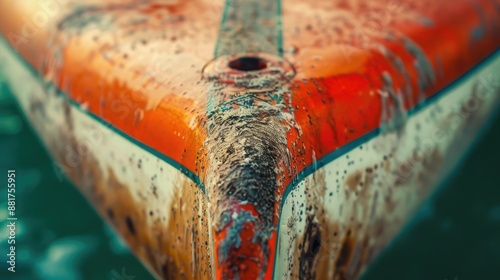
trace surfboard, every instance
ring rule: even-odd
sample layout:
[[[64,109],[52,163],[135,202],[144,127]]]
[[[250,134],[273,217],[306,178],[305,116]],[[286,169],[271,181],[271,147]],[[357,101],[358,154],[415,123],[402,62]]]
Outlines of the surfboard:
[[[176,0],[125,1],[113,0],[32,0],[0,2],[0,77],[16,96],[19,106],[54,159],[54,172],[71,180],[158,279],[357,279],[405,225],[425,199],[449,176],[497,111],[499,101],[500,43],[500,4],[495,0],[417,1],[408,0],[334,1]]]

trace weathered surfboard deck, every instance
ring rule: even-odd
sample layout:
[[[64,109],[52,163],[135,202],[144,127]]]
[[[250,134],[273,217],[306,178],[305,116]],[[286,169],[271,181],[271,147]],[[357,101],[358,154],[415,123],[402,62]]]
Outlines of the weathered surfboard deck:
[[[134,252],[158,279],[356,279],[397,233],[424,200],[450,172],[497,109],[500,98],[500,4],[497,0],[415,1],[408,0],[334,1],[293,0],[277,1],[240,0],[214,1],[32,0],[34,1],[0,1],[0,77],[14,92],[22,110],[56,161],[55,170],[71,179],[106,221],[113,225]]]

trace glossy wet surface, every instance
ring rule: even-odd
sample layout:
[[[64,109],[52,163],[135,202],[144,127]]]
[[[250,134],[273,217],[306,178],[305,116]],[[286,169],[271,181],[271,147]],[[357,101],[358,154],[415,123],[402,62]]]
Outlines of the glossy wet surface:
[[[150,275],[103,223],[75,188],[65,180],[60,180],[46,152],[7,94],[7,89],[2,85],[0,99],[0,173],[9,168],[16,168],[18,179],[16,194],[18,220],[16,273],[12,274],[4,269],[0,272],[0,279],[152,279]],[[497,275],[495,264],[500,263],[500,184],[498,161],[500,155],[500,131],[500,117],[467,160],[449,186],[434,197],[434,202],[426,204],[416,219],[381,257],[372,266],[363,279],[495,279]],[[6,253],[6,196],[2,195],[0,199],[0,214],[1,218],[0,251]],[[2,253],[2,264],[6,255]]]

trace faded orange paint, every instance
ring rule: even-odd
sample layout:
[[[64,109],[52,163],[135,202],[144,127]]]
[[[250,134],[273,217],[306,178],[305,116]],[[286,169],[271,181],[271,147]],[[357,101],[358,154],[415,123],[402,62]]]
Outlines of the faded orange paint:
[[[196,166],[196,152],[202,148],[205,132],[203,125],[206,103],[206,91],[198,75],[192,80],[188,81],[190,90],[186,94],[156,83],[153,78],[146,79],[139,87],[130,86],[130,81],[137,80],[138,72],[144,69],[133,55],[113,58],[112,63],[101,55],[110,45],[101,43],[93,37],[82,34],[64,43],[62,53],[64,62],[55,77],[58,87],[79,104],[87,104],[88,110],[134,138],[180,163],[196,174],[204,175]],[[316,26],[311,27],[313,19],[327,23],[329,14],[306,13],[311,19],[311,23],[299,22],[307,29],[298,34],[291,32],[299,23],[293,20],[297,11],[291,8],[295,3],[291,1],[284,4],[284,38],[286,44],[297,48],[296,54],[285,54],[286,58],[294,64],[299,74],[292,82],[292,102],[296,120],[302,129],[301,141],[319,149],[318,158],[376,128],[380,125],[381,110],[380,97],[374,92],[381,88],[380,73],[386,71],[398,78],[398,70],[374,49],[362,49],[352,45],[333,45],[335,38],[324,39]],[[500,43],[500,37],[492,35],[493,31],[488,28],[486,35],[475,43],[470,42],[471,28],[481,25],[479,15],[471,12],[476,4],[483,9],[488,26],[498,26],[500,22],[491,1],[472,1],[462,0],[450,5],[445,1],[424,1],[414,4],[414,13],[424,16],[434,23],[430,27],[417,22],[394,19],[385,29],[397,34],[403,34],[413,40],[431,60],[435,70],[438,66],[434,58],[440,57],[443,76],[424,94],[429,97],[461,75],[497,48]],[[38,1],[33,1],[32,5],[10,1],[2,1],[0,8],[8,13],[0,19],[1,32],[8,38],[10,33],[19,34],[25,18],[35,13]],[[50,57],[54,47],[48,44],[50,37],[48,29],[40,28],[29,42],[19,47],[19,52],[38,71],[42,71],[46,56]],[[410,75],[413,91],[417,91],[417,74],[414,69],[412,59],[401,43],[391,42],[381,38],[369,38],[371,47],[380,44],[400,57]],[[145,14],[167,7],[172,14],[198,14],[207,6],[188,4],[151,5],[141,9]],[[121,98],[134,101],[131,110],[144,110],[140,123],[134,120],[134,113],[122,117],[111,104]],[[195,58],[182,62],[187,65],[194,64],[193,71],[199,72],[210,59],[212,49],[206,50],[201,54],[192,52],[198,48],[189,51]],[[149,88],[161,87],[164,92],[160,100],[151,105]],[[191,17],[184,21],[201,21],[215,37],[215,27],[209,27],[206,18]],[[315,37],[319,40],[331,41],[332,45],[309,44]],[[340,3],[333,2],[327,6],[331,9],[349,8]],[[405,85],[404,78],[394,79],[395,89]],[[309,149],[304,156],[306,166],[313,162]],[[217,22],[221,14],[213,13],[210,22]],[[204,38],[181,38],[193,43]],[[368,7],[355,12],[361,14],[371,12]],[[188,23],[177,26],[180,30],[191,27]],[[301,5],[316,6],[315,0]],[[418,95],[413,95],[413,104],[418,103]],[[316,64],[314,57],[323,57],[322,61]],[[346,28],[343,32],[348,34],[353,30]],[[66,80],[72,81],[68,86],[64,84]],[[188,124],[196,119],[194,127]],[[188,148],[184,154],[182,147]],[[353,53],[351,57],[344,52]],[[447,16],[441,16],[444,10]]]

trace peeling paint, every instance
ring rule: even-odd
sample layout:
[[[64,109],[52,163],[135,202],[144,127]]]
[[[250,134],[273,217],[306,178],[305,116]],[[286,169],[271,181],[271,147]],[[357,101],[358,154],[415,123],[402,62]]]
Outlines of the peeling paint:
[[[276,58],[269,58],[267,68],[260,72],[252,72],[244,73],[224,67],[225,62],[232,58],[220,57],[204,68],[204,76],[211,82],[208,102],[207,137],[205,144],[207,168],[205,182],[209,202],[210,217],[216,232],[216,239],[219,243],[217,256],[223,279],[236,279],[250,277],[252,271],[243,269],[238,263],[245,259],[257,258],[258,279],[264,279],[273,248],[268,245],[275,229],[275,204],[278,199],[276,190],[283,184],[284,171],[290,169],[290,152],[287,145],[287,132],[296,126],[293,117],[287,83],[294,71],[286,62]],[[233,256],[229,257],[229,251],[240,250],[241,240],[240,235],[244,222],[253,228],[253,236],[247,246],[256,246],[251,253],[262,252],[253,257]],[[238,210],[241,207],[251,207],[256,214]],[[269,56],[256,56],[265,58]]]

